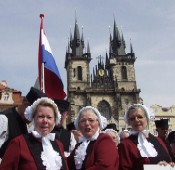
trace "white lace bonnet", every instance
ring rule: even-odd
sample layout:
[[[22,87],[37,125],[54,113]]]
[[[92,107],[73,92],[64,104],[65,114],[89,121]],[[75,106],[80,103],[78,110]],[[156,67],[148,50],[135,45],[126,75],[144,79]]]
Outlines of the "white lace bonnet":
[[[34,114],[38,105],[43,102],[44,102],[48,103],[52,105],[55,113],[56,115],[56,119],[55,123],[56,125],[60,124],[61,116],[61,115],[56,104],[55,104],[53,100],[47,97],[44,97],[37,99],[32,105],[27,107],[24,113],[25,118],[31,122],[33,120]]]
[[[137,108],[141,108],[145,113],[145,115],[147,119],[147,123],[149,124],[150,118],[153,117],[154,117],[154,113],[153,110],[149,109],[147,109],[149,108],[142,104],[134,104],[130,106],[129,107],[128,109],[125,113],[125,117],[124,115],[125,122],[129,125],[130,125],[129,122],[129,115],[130,111],[136,109]]]
[[[78,115],[76,119],[74,121],[75,128],[78,130],[80,130],[79,127],[79,123],[80,115],[87,110],[91,109],[92,110],[93,110],[96,115],[97,115],[100,127],[100,129],[104,129],[107,125],[107,119],[101,115],[102,114],[98,111],[99,110],[92,106],[86,106],[81,109],[80,110],[78,113]]]

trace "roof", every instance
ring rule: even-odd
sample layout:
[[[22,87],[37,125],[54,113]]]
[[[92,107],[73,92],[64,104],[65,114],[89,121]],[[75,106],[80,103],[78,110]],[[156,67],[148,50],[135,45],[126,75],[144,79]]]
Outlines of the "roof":
[[[15,92],[20,93],[18,92],[22,93],[20,91],[13,89],[7,86],[7,85],[6,81],[3,80],[1,84],[0,82],[0,92],[5,91],[3,90],[8,91],[12,91],[13,93],[17,93]]]

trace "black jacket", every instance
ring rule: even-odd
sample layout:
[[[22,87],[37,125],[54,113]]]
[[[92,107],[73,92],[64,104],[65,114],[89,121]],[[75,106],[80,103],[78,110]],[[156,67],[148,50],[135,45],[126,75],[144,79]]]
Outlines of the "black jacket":
[[[11,140],[19,135],[28,133],[27,128],[27,126],[23,119],[21,117],[16,110],[14,106],[13,108],[8,109],[0,113],[1,114],[5,115],[7,117],[8,121],[8,140],[1,146],[0,151],[0,158],[2,158],[5,152],[8,145]]]

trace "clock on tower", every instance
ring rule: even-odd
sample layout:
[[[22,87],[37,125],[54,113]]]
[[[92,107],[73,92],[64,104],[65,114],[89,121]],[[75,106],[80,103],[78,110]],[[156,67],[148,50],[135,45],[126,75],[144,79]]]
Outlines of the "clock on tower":
[[[98,72],[99,76],[104,76],[104,69],[99,69]]]

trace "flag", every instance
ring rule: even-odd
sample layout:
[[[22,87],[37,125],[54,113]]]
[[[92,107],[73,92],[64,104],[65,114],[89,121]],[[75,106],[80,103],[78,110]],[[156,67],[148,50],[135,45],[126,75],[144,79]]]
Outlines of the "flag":
[[[64,91],[64,86],[58,69],[52,53],[50,46],[44,31],[43,25],[44,15],[42,14],[40,14],[41,21],[40,30],[39,50],[38,57],[38,63],[39,75],[40,89],[49,97],[53,99],[64,99],[66,95],[66,94]]]

